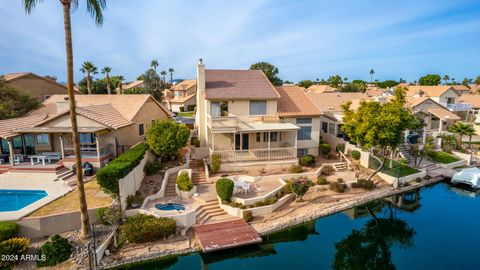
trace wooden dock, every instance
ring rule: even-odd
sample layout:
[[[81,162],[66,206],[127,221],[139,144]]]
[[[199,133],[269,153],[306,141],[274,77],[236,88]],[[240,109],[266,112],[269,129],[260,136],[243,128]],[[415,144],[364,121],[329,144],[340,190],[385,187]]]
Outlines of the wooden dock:
[[[232,220],[210,224],[195,226],[193,229],[196,238],[204,252],[209,252],[231,248],[263,242],[261,238],[252,226],[242,219],[235,219]]]

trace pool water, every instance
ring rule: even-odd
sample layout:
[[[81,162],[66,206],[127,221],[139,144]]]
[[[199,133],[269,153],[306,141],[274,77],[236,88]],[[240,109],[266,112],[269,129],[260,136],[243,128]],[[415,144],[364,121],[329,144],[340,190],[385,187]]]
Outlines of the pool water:
[[[165,204],[159,204],[155,205],[155,208],[159,209],[157,210],[170,211],[174,210],[181,211],[185,210],[185,206],[181,204],[173,203],[169,203]]]
[[[211,253],[195,253],[183,256],[173,256],[152,261],[125,266],[120,269],[227,269],[231,270],[252,269],[300,270],[305,269],[479,269],[480,247],[480,217],[480,199],[474,192],[460,191],[445,183],[440,183],[417,191],[390,197],[294,227],[265,237],[262,244]]]
[[[12,190],[0,189],[0,212],[12,211],[16,211],[21,209],[47,196],[47,192],[43,190]]]

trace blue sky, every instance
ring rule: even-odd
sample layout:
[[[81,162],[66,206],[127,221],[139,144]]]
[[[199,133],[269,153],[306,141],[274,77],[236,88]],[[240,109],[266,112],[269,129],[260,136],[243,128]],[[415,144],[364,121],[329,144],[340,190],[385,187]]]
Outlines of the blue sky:
[[[369,79],[369,70],[373,68],[376,72],[375,77],[380,80],[405,78],[412,81],[427,73],[448,74],[459,81],[466,77],[472,78],[480,75],[480,1],[448,0],[359,1],[347,0],[329,1],[245,0],[241,1],[177,0],[147,1],[109,0],[103,27],[97,28],[82,3],[72,16],[75,72],[75,81],[80,80],[83,76],[78,70],[82,61],[90,60],[99,67],[112,66],[113,75],[121,74],[131,81],[148,68],[151,59],[158,59],[161,70],[173,66],[176,78],[194,78],[196,59],[203,58],[207,68],[247,69],[250,64],[260,60],[271,62],[279,68],[281,78],[296,81],[303,79],[326,78],[330,75],[337,74],[350,79]],[[26,15],[19,1],[0,1],[0,73],[31,71],[41,75],[55,75],[62,81],[66,79],[64,38],[62,10],[58,0],[46,0],[38,5],[32,15]]]

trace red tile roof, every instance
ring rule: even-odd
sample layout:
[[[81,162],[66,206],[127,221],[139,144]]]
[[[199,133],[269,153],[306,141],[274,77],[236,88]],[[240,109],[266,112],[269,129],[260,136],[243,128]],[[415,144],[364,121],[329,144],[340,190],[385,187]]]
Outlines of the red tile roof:
[[[306,95],[303,89],[297,86],[279,86],[275,88],[281,97],[277,103],[277,112],[280,117],[285,116],[307,116],[321,115],[321,113],[313,103]]]

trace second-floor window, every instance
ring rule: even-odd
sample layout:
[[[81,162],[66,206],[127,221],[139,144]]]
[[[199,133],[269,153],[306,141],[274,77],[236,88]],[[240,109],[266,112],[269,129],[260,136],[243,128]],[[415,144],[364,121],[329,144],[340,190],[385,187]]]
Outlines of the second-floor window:
[[[264,99],[263,101],[250,101],[250,105],[249,112],[250,115],[266,115],[267,113],[267,103]]]
[[[228,116],[228,102],[224,101],[225,102],[211,102],[210,111],[210,115],[214,117],[227,116]]]
[[[298,131],[297,136],[297,140],[311,140],[311,136],[312,128],[311,126],[301,126],[299,130]]]
[[[455,102],[455,98],[448,97],[447,100],[447,104],[454,104]]]
[[[139,129],[139,136],[145,135],[144,134],[144,124],[142,123],[138,125]]]

